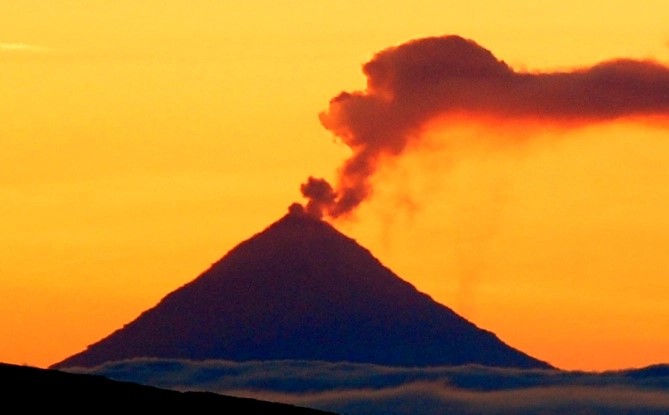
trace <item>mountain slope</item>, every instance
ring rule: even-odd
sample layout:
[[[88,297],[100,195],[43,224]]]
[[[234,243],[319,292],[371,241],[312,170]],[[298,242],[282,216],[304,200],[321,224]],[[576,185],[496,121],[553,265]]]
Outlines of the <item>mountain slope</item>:
[[[114,381],[101,376],[69,373],[58,371],[0,363],[0,382],[3,386],[2,393],[2,403],[9,413],[22,413],[37,409],[47,410],[55,412],[65,410],[69,413],[93,413],[103,409],[105,413],[114,410],[167,409],[171,412],[182,410],[188,413],[258,413],[280,415],[335,415],[334,413],[246,398],[240,398],[205,392],[182,392],[157,388],[129,382]]]
[[[156,306],[144,312],[135,320],[79,353],[55,364],[54,368],[97,365],[108,361],[139,357],[246,360],[289,359],[365,362],[392,365],[424,366],[475,363],[493,366],[544,368],[548,365],[504,344],[492,333],[482,330],[413,287],[384,266],[365,249],[326,223],[294,210],[260,233],[241,243],[196,279],[169,294]]]

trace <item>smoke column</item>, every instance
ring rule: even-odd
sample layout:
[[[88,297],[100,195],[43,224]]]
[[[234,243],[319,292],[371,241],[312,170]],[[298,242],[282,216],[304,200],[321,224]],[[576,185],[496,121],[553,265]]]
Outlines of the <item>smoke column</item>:
[[[588,124],[628,117],[669,115],[669,68],[655,61],[643,60],[617,59],[570,71],[536,73],[516,71],[475,42],[458,36],[446,36],[419,39],[381,51],[362,67],[367,79],[365,91],[343,92],[331,100],[328,110],[320,114],[321,124],[338,137],[352,150],[352,154],[339,169],[334,186],[321,178],[310,177],[301,187],[302,194],[308,201],[305,210],[313,216],[335,218],[349,214],[373,192],[371,180],[382,158],[398,157],[421,137],[420,131],[430,121],[449,114],[466,114],[500,119],[533,120],[543,123],[561,125]]]

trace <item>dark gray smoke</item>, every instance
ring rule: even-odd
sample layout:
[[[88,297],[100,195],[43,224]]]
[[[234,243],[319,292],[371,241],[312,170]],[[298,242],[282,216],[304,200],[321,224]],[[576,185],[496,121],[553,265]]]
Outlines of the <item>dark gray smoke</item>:
[[[316,216],[340,217],[350,212],[372,194],[370,180],[377,167],[381,157],[398,157],[411,144],[420,139],[420,132],[427,122],[449,114],[464,114],[501,119],[534,120],[544,123],[562,125],[587,124],[625,117],[648,116],[667,116],[669,112],[669,68],[655,61],[619,59],[565,72],[528,73],[516,71],[474,42],[458,36],[421,38],[383,51],[362,67],[368,81],[365,91],[343,92],[331,100],[328,110],[319,115],[322,124],[351,148],[353,155],[340,167],[334,186],[322,179],[310,178],[300,189],[308,200],[307,211]]]

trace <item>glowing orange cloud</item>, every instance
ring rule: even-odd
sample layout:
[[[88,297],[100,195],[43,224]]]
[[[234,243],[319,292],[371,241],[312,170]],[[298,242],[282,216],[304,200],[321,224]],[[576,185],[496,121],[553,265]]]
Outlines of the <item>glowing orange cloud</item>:
[[[365,91],[343,92],[331,100],[329,109],[320,115],[321,123],[352,149],[353,153],[340,169],[335,187],[323,179],[310,177],[301,187],[302,193],[308,200],[306,211],[317,216],[337,217],[349,213],[372,193],[370,181],[380,157],[394,157],[402,153],[409,144],[418,140],[426,123],[438,117],[455,113],[477,114],[500,119],[534,120],[546,123],[571,125],[599,122],[623,117],[669,115],[669,68],[657,62],[623,59],[608,61],[589,67],[565,72],[535,73],[516,71],[474,42],[458,36],[421,38],[383,51],[362,67],[368,81]]]

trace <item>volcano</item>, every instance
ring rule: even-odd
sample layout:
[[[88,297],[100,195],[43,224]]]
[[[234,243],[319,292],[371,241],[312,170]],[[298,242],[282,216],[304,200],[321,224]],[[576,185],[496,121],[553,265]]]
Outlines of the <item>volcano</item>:
[[[547,368],[551,366],[504,343],[492,333],[480,328],[418,290],[382,264],[367,250],[326,222],[309,215],[294,205],[287,214],[261,232],[240,243],[195,279],[165,296],[156,306],[142,313],[133,321],[82,351],[53,365],[52,368],[89,367],[112,361],[139,357],[192,359],[196,360],[219,359],[238,361],[284,359],[357,362],[399,366],[421,366],[475,364],[500,367]]]

